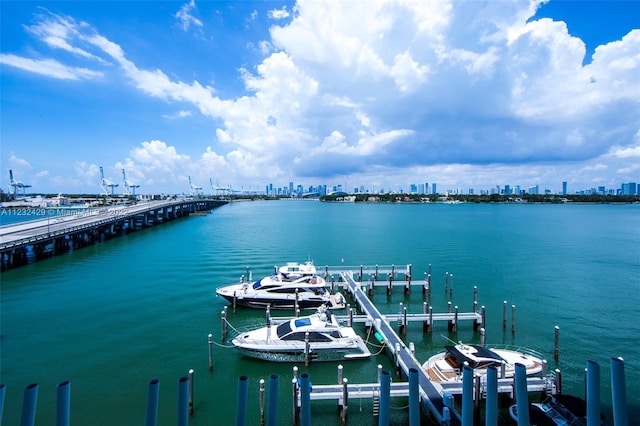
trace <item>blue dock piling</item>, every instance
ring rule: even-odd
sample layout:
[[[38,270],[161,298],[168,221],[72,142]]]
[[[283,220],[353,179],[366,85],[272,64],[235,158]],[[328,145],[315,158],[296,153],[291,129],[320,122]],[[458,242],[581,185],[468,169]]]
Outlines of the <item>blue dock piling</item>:
[[[278,398],[279,376],[276,374],[271,374],[269,382],[268,410],[267,417],[267,421],[266,426],[277,426],[277,408]]]
[[[305,372],[300,375],[300,384],[301,406],[300,410],[301,416],[301,426],[311,426],[311,400],[310,396],[311,388],[309,374]]]
[[[462,426],[473,426],[473,369],[468,365],[464,365],[463,370],[462,399]]]
[[[391,378],[389,370],[382,370],[380,374],[380,404],[379,419],[378,426],[388,426],[390,422],[390,388]]]
[[[497,376],[497,368],[494,366],[489,366],[487,370],[486,397],[485,426],[497,426],[498,422],[498,399]]]
[[[629,426],[628,416],[627,401],[625,383],[624,362],[622,358],[611,358],[611,378],[612,398],[613,408],[614,426]],[[2,414],[0,409],[0,420]]]
[[[2,420],[4,403],[5,393],[6,387],[4,384],[0,384],[0,425],[2,424]]]
[[[184,376],[178,379],[178,395],[177,418],[177,426],[188,426],[188,393],[189,381],[188,377]]]
[[[70,381],[62,381],[57,386],[56,418],[56,426],[69,426],[70,422]]]
[[[519,363],[515,363],[515,385],[516,405],[518,422],[518,426],[530,426],[529,408],[528,395],[527,380],[526,365]]]
[[[598,363],[589,359],[587,362],[587,426],[600,426],[600,416],[601,412],[600,405],[600,368]]]
[[[420,404],[419,383],[418,370],[414,367],[409,368],[409,422],[410,426],[420,426]]]
[[[237,392],[236,419],[236,426],[246,426],[246,417],[248,394],[248,377],[243,375],[239,377],[238,381]]]
[[[33,383],[25,387],[24,391],[21,421],[20,426],[33,426],[35,422],[36,408],[38,389],[38,384]]]
[[[159,391],[159,379],[152,379],[148,385],[147,404],[146,411],[146,415],[145,426],[156,426],[157,422],[158,405]]]

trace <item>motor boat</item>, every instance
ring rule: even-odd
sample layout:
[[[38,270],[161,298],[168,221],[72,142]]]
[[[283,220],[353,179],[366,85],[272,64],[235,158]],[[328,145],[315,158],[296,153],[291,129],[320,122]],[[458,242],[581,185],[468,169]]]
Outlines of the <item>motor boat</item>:
[[[532,425],[541,426],[553,426],[557,425],[572,426],[582,426],[587,424],[586,418],[587,414],[586,400],[570,395],[559,394],[548,397],[539,403],[529,403],[529,420]],[[517,406],[515,404],[509,407],[509,415],[516,421],[518,420]],[[601,413],[599,424],[603,424],[604,417]]]
[[[243,282],[221,287],[216,290],[217,295],[222,296],[230,302],[240,306],[265,309],[269,307],[273,309],[314,309],[324,304],[331,309],[345,308],[346,304],[344,296],[338,292],[333,294],[326,288],[327,284],[324,278],[316,274],[316,270],[312,263],[308,262],[304,264],[289,263],[279,269],[277,274],[273,274],[254,282]]]
[[[465,363],[474,369],[474,375],[486,375],[487,367],[494,365],[498,370],[498,377],[506,378],[514,376],[516,362],[525,365],[528,377],[541,373],[543,369],[543,359],[541,354],[529,349],[504,346],[484,346],[473,344],[465,344],[461,342],[457,344],[445,346],[445,351],[429,358],[422,366],[430,380],[440,383],[462,381],[462,373]]]
[[[334,315],[324,306],[320,306],[315,314],[284,320],[278,323],[277,318],[272,319],[267,326],[247,332],[242,332],[232,339],[232,344],[243,353],[248,356],[269,361],[282,362],[303,362],[307,359],[311,361],[330,361],[369,358],[371,354],[364,341],[351,327],[341,326]]]

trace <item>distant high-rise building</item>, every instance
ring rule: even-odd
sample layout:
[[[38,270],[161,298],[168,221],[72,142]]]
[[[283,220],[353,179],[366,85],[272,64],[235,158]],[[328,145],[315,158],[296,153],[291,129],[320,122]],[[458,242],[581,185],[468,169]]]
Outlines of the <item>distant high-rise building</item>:
[[[568,182],[564,181],[562,183],[562,195],[566,195],[567,193],[567,183]]]
[[[621,195],[636,195],[637,193],[637,184],[634,182],[631,182],[627,183],[622,183],[621,188]]]
[[[433,194],[437,194],[436,183],[432,183],[432,189],[431,193]]]

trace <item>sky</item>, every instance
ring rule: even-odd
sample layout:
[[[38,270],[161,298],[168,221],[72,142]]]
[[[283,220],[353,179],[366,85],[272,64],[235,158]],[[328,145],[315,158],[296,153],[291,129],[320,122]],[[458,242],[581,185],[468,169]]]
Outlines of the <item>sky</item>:
[[[106,180],[120,185],[114,193],[123,193],[123,168],[129,183],[140,185],[136,193],[191,193],[190,178],[206,195],[221,187],[239,191],[262,191],[270,183],[277,187],[321,185],[408,192],[411,184],[437,183],[438,192],[474,189],[475,193],[505,185],[560,191],[565,180],[570,192],[600,187],[617,189],[624,182],[640,182],[640,1],[397,0],[193,1],[0,1],[0,187],[9,190],[9,170],[34,193],[100,193],[101,166]]]

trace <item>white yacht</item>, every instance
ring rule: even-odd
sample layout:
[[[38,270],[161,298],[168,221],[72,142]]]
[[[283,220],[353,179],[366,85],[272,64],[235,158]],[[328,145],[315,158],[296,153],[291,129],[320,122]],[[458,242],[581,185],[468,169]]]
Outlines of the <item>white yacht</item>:
[[[303,309],[316,308],[324,304],[331,309],[344,308],[346,303],[344,296],[337,291],[334,295],[326,288],[327,284],[324,278],[316,274],[316,269],[310,261],[304,264],[290,263],[278,269],[278,273],[253,282],[243,282],[218,288],[215,292],[235,305],[255,308],[288,309],[292,310],[296,308]]]
[[[493,346],[484,346],[473,344],[465,344],[461,342],[455,345],[445,346],[445,351],[429,358],[422,366],[430,380],[440,383],[462,381],[462,373],[465,362],[474,369],[474,375],[485,376],[488,367],[492,365],[498,369],[498,377],[513,377],[515,372],[515,364],[520,363],[526,366],[527,375],[530,376],[542,373],[543,367],[543,360],[542,355],[530,349]]]
[[[270,325],[251,331],[241,333],[232,340],[234,346],[248,356],[270,361],[283,362],[303,362],[308,357],[309,361],[329,361],[368,358],[371,354],[362,338],[356,334],[352,327],[341,326],[335,317],[326,307],[322,306],[313,315],[285,320],[278,324]]]

